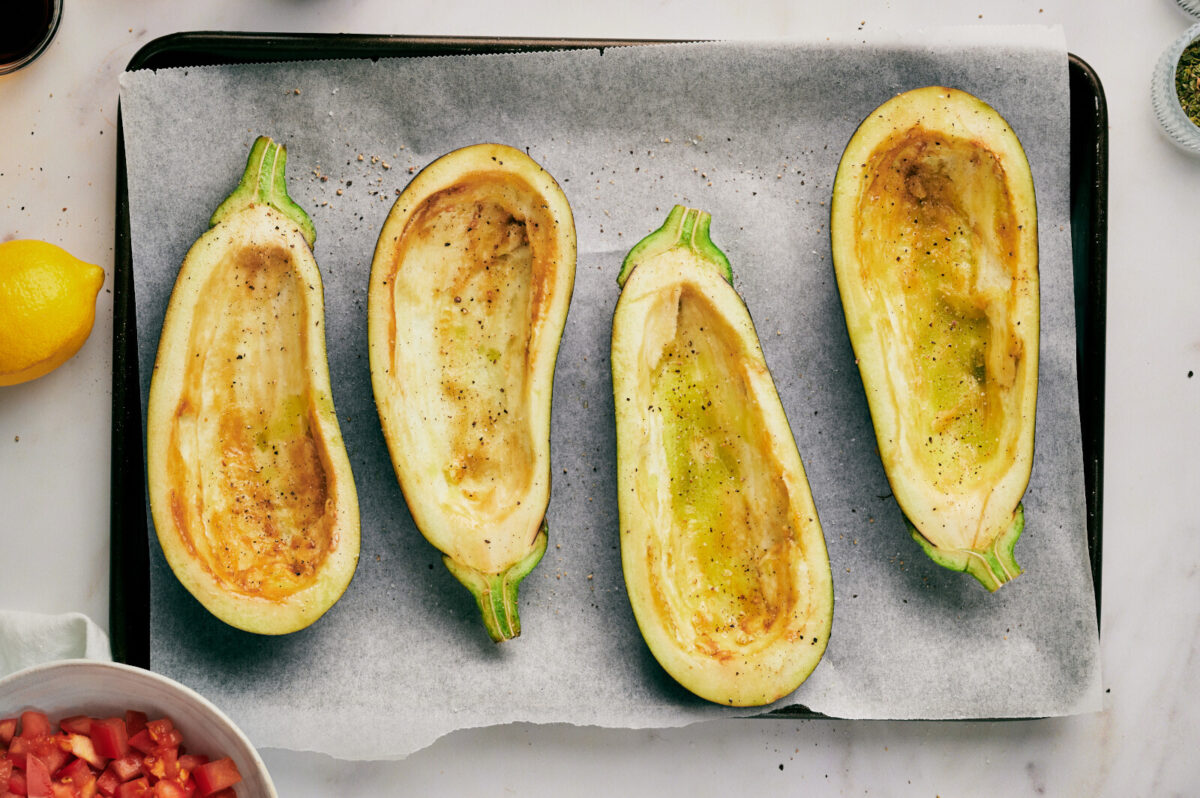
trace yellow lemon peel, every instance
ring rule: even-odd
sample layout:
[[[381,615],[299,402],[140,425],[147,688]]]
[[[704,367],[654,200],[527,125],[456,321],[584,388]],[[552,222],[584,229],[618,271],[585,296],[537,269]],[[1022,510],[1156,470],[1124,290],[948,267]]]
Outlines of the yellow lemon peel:
[[[15,240],[0,243],[0,386],[14,385],[35,379],[50,372],[72,357],[87,339],[94,324],[96,298],[104,281],[104,271],[101,267],[82,261],[55,245],[35,240]]]

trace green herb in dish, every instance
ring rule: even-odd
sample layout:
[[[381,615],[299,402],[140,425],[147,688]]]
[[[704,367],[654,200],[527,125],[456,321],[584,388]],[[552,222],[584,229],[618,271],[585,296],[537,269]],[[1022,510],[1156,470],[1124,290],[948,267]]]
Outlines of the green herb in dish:
[[[1184,112],[1193,123],[1200,127],[1200,39],[1196,39],[1183,50],[1178,62],[1176,73],[1176,88],[1179,101]]]

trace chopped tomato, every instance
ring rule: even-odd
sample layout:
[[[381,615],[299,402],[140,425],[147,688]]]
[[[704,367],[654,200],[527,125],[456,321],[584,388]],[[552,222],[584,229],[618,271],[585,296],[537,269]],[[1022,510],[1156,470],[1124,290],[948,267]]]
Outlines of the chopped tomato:
[[[85,735],[89,735],[92,719],[85,715],[78,715],[59,720],[59,726],[64,732]]]
[[[66,765],[54,773],[54,779],[57,781],[64,781],[73,784],[81,785],[90,779],[94,779],[93,771],[87,762],[77,758],[72,760]]]
[[[120,782],[126,782],[131,780],[143,773],[142,762],[141,758],[134,754],[130,754],[123,757],[118,758],[109,763],[108,769],[114,772]]]
[[[128,743],[131,748],[144,754],[149,754],[153,752],[157,746],[147,729],[144,728],[128,738]]]
[[[35,756],[53,772],[62,767],[71,756],[63,749],[64,738],[59,735],[44,735],[33,737],[28,737],[21,735],[13,739],[7,755],[8,759],[12,761],[15,768],[25,771],[28,767],[26,760],[27,756]]]
[[[241,777],[235,763],[230,758],[226,757],[197,767],[193,774],[196,781],[198,792],[203,796],[209,796],[233,785],[241,781]]]
[[[161,780],[155,783],[153,794],[156,798],[188,798],[188,792],[176,782],[169,780]]]
[[[121,784],[117,789],[114,798],[151,798],[153,795],[149,781],[144,777],[143,777]]]
[[[127,710],[125,714],[125,721],[128,734],[131,736],[136,734],[146,727],[147,723],[147,714],[143,712],[132,710]]]
[[[32,750],[33,742],[31,738],[27,738],[20,736],[13,738],[9,746],[7,754],[8,758],[14,762],[15,766],[21,769],[25,768],[24,761],[24,756]]]
[[[65,738],[58,736],[51,738],[46,738],[45,743],[34,752],[52,773],[62,768],[71,758],[71,754],[65,748]]]
[[[83,715],[68,716],[59,722],[57,731],[44,713],[31,709],[18,718],[0,719],[0,798],[210,798],[236,798],[232,786],[242,780],[234,762],[229,758],[212,761],[207,756],[188,753],[182,748],[183,736],[168,717],[148,721],[145,713],[129,710],[122,717],[94,718]]]
[[[146,724],[146,728],[153,740],[161,743],[168,734],[174,730],[173,722],[166,718],[150,721]]]
[[[101,794],[110,798],[114,795],[121,782],[111,767],[104,769],[102,774],[97,778],[96,785],[97,789]]]
[[[95,720],[91,725],[90,735],[96,751],[99,755],[110,758],[118,758],[127,755],[129,751],[128,736],[123,718],[114,717]]]
[[[34,754],[27,755],[25,770],[26,782],[26,793],[29,798],[53,798],[51,790],[51,778],[50,771],[42,760]]]
[[[153,753],[146,756],[143,761],[143,767],[150,775],[157,779],[174,779],[180,772],[177,750],[173,747],[156,749]]]
[[[67,736],[67,743],[70,753],[79,759],[83,760],[95,770],[102,770],[109,759],[99,755],[96,751],[91,738],[82,734],[72,733]]]
[[[46,714],[35,710],[30,710],[21,713],[20,720],[21,729],[20,734],[23,737],[34,737],[47,736],[53,733],[53,728]]]

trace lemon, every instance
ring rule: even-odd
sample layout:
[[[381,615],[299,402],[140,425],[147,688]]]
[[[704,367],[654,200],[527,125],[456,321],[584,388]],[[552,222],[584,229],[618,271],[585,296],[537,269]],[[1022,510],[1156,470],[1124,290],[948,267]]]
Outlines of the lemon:
[[[94,324],[96,298],[104,280],[104,269],[80,260],[57,246],[37,240],[17,240],[0,243],[0,386],[13,385],[40,377],[56,368],[75,354],[86,340]]]

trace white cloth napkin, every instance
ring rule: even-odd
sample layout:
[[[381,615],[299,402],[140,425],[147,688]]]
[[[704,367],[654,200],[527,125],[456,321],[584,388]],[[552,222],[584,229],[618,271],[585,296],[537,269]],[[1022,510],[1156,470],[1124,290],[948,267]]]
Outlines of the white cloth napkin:
[[[59,660],[83,658],[110,661],[112,657],[109,640],[105,632],[85,615],[78,613],[52,615],[19,611],[0,610],[0,678],[33,665]]]

